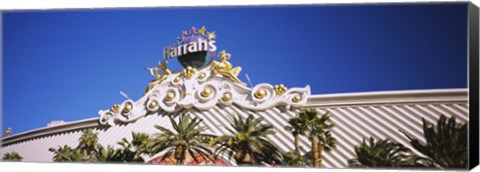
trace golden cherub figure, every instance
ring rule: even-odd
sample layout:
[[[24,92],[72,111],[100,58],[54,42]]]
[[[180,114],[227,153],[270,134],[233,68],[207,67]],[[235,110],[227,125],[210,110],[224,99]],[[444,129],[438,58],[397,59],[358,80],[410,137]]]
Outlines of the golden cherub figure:
[[[163,81],[167,78],[169,77],[172,72],[168,69],[166,65],[168,63],[165,61],[163,62],[159,62],[159,63],[158,67],[152,68],[146,68],[146,70],[150,70],[156,79],[157,80],[152,80],[148,85],[144,93],[145,94],[151,89],[162,82]],[[159,73],[159,69],[164,73],[160,74]]]
[[[246,84],[239,80],[238,77],[237,77],[241,70],[241,67],[238,66],[232,69],[232,67],[231,63],[227,61],[231,56],[231,54],[225,52],[225,50],[224,50],[219,53],[220,58],[220,62],[216,61],[215,61],[212,63],[211,68],[212,72],[216,74],[220,74],[225,76],[229,78],[238,83],[240,83],[244,85],[246,85]]]
[[[12,134],[12,130],[9,126],[9,128],[7,128],[4,134],[4,136],[7,136]]]

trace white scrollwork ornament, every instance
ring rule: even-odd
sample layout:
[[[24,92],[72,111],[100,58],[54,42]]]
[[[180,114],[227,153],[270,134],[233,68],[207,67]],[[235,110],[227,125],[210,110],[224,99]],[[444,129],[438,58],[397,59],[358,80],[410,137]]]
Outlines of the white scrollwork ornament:
[[[282,88],[282,92],[279,92],[277,87],[265,83],[259,84],[251,88],[233,81],[229,78],[222,75],[213,75],[208,66],[196,72],[188,79],[184,78],[183,73],[173,73],[161,83],[152,88],[146,95],[135,102],[131,100],[127,100],[114,109],[99,111],[100,116],[99,123],[105,125],[113,125],[117,122],[124,123],[132,122],[146,115],[163,111],[170,113],[177,112],[183,109],[195,108],[199,110],[207,110],[220,104],[226,106],[234,104],[249,110],[260,111],[272,108],[278,106],[284,106],[288,108],[295,107],[300,107],[305,104],[310,93],[310,88],[308,85],[303,88],[289,88],[291,89]]]

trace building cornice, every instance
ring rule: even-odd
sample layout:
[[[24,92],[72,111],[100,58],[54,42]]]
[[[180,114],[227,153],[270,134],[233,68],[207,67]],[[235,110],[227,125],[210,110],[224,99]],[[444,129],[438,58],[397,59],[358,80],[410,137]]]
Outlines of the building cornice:
[[[1,142],[2,146],[7,145],[14,143],[21,142],[27,140],[56,134],[61,133],[83,129],[89,128],[93,128],[98,127],[99,123],[98,122],[98,117],[94,117],[96,118],[91,118],[65,123],[65,124],[47,127],[45,127],[24,132],[1,138]]]
[[[468,89],[464,88],[458,88],[454,89],[442,89],[420,90],[385,91],[366,92],[356,93],[327,94],[317,95],[313,95],[308,98],[307,103],[304,107],[321,107],[344,106],[374,105],[406,104],[414,104],[437,103],[466,103],[468,100]]]

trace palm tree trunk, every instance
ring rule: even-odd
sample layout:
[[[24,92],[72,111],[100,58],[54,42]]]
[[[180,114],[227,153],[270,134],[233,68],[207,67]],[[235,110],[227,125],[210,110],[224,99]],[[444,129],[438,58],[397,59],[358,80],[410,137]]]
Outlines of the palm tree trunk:
[[[246,151],[241,149],[240,148],[237,152],[236,150],[235,157],[234,155],[235,160],[237,163],[237,165],[241,165],[245,164],[245,163]]]
[[[300,156],[301,154],[299,146],[299,136],[300,135],[296,134],[294,136],[294,144],[296,152],[296,154],[297,152]]]
[[[183,156],[185,154],[186,152],[185,150],[184,152],[180,154],[183,155],[181,156],[176,158],[176,164],[183,164],[184,162],[185,156]]]
[[[174,157],[176,160],[177,161],[176,164],[183,164],[183,159],[184,161],[186,151],[185,150],[183,146],[184,145],[178,145],[175,151],[174,156]]]
[[[253,155],[253,150],[250,149],[249,152],[249,156],[250,160],[249,164],[252,165],[255,163],[254,154]]]
[[[237,165],[242,165],[246,164],[249,165],[253,165],[254,161],[253,154],[253,150],[249,149],[248,145],[246,146],[242,146],[244,147],[240,149],[235,153],[235,157],[234,157],[237,163]]]
[[[177,163],[176,161],[176,164],[183,164],[183,159],[179,158],[181,159],[176,159]]]
[[[319,145],[318,151],[318,155],[319,159],[318,158],[319,163],[319,167],[322,167],[323,161],[323,153],[322,155],[323,151],[323,145]]]
[[[313,158],[313,163],[314,167],[320,167],[319,159],[319,155],[318,138],[316,136],[312,136],[311,138],[311,142]]]

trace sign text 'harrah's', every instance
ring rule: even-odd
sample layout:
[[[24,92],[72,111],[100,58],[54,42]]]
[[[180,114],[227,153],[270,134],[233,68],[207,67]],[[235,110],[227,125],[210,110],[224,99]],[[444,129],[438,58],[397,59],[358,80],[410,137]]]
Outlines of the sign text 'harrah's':
[[[195,41],[184,43],[174,47],[165,47],[164,50],[164,57],[165,59],[169,59],[177,57],[188,54],[189,53],[193,53],[201,51],[208,51],[213,52],[217,49],[215,40],[209,40],[198,37],[200,38]]]

